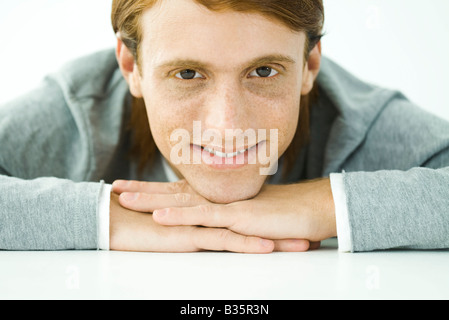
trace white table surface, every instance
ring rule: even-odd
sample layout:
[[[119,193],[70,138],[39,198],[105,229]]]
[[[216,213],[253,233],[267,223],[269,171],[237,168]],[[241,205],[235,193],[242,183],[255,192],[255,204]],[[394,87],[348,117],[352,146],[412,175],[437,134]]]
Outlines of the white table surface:
[[[253,255],[207,252],[188,254],[162,254],[94,251],[52,252],[0,252],[0,299],[140,299],[163,300],[219,300],[340,299],[449,299],[449,251],[392,251],[350,254],[338,252],[336,239],[324,241],[320,250],[304,253],[275,253],[267,255]]]

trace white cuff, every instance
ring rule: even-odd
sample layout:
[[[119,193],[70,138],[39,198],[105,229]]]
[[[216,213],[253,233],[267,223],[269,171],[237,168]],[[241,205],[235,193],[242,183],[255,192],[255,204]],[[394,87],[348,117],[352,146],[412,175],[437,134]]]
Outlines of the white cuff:
[[[343,178],[343,174],[334,173],[330,175],[331,185],[335,206],[336,212],[335,211],[336,219],[337,230],[338,240],[338,248],[340,252],[352,252],[352,242],[349,222],[347,202]]]
[[[112,185],[104,184],[100,193],[99,201],[98,218],[98,250],[104,250],[109,251],[110,249],[109,233],[110,215],[110,196],[112,189]]]

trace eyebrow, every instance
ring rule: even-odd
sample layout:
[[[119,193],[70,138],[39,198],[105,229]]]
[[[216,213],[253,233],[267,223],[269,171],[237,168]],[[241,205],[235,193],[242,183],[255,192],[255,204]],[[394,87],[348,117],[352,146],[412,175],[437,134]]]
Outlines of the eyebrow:
[[[195,60],[189,59],[176,59],[169,61],[157,66],[158,70],[159,69],[170,67],[188,68],[195,69],[203,70],[212,68],[210,64]],[[265,64],[273,63],[277,62],[282,63],[296,64],[297,62],[291,57],[285,55],[279,54],[274,54],[252,59],[247,65],[251,68]]]

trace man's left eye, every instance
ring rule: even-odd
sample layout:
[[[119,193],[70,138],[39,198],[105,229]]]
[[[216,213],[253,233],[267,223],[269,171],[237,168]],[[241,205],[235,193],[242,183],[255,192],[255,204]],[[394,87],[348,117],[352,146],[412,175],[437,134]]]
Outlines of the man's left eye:
[[[254,71],[250,73],[250,76],[255,77],[267,78],[272,77],[278,74],[278,72],[272,68],[268,67],[261,67],[254,70]]]

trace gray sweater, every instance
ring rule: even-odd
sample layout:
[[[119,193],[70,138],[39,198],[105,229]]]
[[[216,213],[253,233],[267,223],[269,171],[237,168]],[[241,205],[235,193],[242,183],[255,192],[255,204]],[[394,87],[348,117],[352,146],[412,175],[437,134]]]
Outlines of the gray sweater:
[[[57,73],[46,77],[42,84],[30,93],[0,107],[0,250],[81,250],[98,249],[97,220],[99,196],[103,183],[110,183],[117,179],[136,179],[136,166],[128,157],[130,134],[126,127],[130,112],[130,98],[129,89],[119,70],[113,50],[107,50],[79,59],[68,64]],[[321,98],[311,109],[311,143],[304,148],[287,180],[278,180],[277,183],[289,183],[326,176],[343,171],[344,190],[346,194],[350,232],[354,252],[393,248],[430,249],[449,248],[449,123],[418,108],[399,92],[367,84],[351,75],[329,59],[324,58],[318,80]],[[145,181],[168,181],[159,160],[145,172]]]

